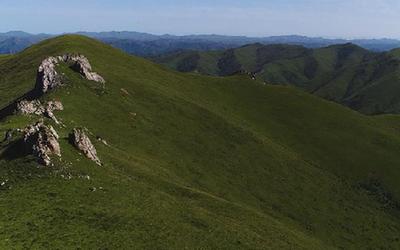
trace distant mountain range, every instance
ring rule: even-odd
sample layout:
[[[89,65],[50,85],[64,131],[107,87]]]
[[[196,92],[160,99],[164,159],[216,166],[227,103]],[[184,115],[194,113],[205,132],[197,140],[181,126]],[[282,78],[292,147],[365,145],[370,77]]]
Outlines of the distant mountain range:
[[[43,40],[51,37],[51,35],[45,34],[39,34],[35,35],[19,31],[12,31],[10,32],[4,33],[0,33],[0,54],[13,54],[19,52],[24,49],[30,46]]]
[[[400,89],[400,49],[395,49],[388,52],[373,52],[353,44],[332,45],[327,47],[312,49],[297,45],[265,45],[257,43],[234,49],[207,52],[193,51],[178,52],[154,58],[155,61],[182,72],[197,72],[202,74],[224,76],[232,75],[241,72],[247,72],[256,78],[269,84],[292,85],[322,97],[345,105],[351,108],[366,114],[400,113],[400,101],[399,97]]]
[[[235,36],[213,35],[189,35],[185,36],[165,35],[157,35],[145,33],[124,31],[120,32],[113,31],[111,32],[76,32],[79,34],[95,38],[121,49],[131,54],[145,57],[149,57],[181,50],[215,50],[232,48],[254,43],[269,44],[280,44],[301,45],[308,48],[318,48],[336,44],[352,43],[372,51],[386,51],[400,47],[400,40],[390,39],[358,39],[354,40],[338,39],[331,39],[300,36],[296,35],[284,36],[258,37]],[[5,33],[0,33],[0,54],[7,54],[19,52],[25,48],[45,39],[55,36],[51,34],[31,34],[20,31],[12,31]]]

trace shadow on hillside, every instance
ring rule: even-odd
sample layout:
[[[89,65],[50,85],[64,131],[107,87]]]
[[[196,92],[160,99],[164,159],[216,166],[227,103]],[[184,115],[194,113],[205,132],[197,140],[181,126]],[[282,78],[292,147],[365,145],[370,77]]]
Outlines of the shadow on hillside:
[[[399,201],[395,199],[391,192],[389,192],[379,180],[374,178],[371,178],[371,179],[365,182],[359,184],[358,187],[363,190],[370,196],[372,197],[381,204],[382,204],[384,208],[394,209],[395,210],[400,211],[400,203]]]
[[[34,88],[14,100],[6,106],[1,109],[0,110],[0,121],[13,114],[15,111],[17,107],[17,103],[23,100],[27,100],[29,101],[37,99],[43,95],[43,93],[41,89],[41,82],[43,77],[43,73],[38,72],[36,78],[36,80]]]
[[[9,104],[0,110],[0,121],[13,114],[17,108],[17,103],[23,100],[27,100],[30,101],[38,98],[39,96],[40,98],[40,94],[36,88],[28,92],[21,96],[22,97],[17,98]]]
[[[26,147],[24,142],[23,139],[19,139],[19,140],[12,142],[8,145],[7,145],[5,150],[0,154],[0,158],[7,160],[13,160],[26,157],[26,156],[30,155],[30,152],[28,148]]]

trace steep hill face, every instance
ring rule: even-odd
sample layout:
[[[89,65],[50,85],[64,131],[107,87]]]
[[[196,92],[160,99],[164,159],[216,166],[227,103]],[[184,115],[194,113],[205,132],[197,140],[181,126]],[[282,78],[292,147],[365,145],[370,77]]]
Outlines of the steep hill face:
[[[63,36],[43,42],[14,56],[0,57],[0,108],[6,107],[36,87],[38,68],[46,58],[69,54],[85,56],[92,67],[105,81],[104,85],[90,79],[69,60],[63,60],[54,68],[62,84],[33,98],[41,103],[60,102],[63,108],[54,112],[58,122],[41,114],[8,113],[1,118],[0,133],[6,137],[0,146],[0,213],[4,215],[0,223],[0,248],[44,248],[197,249],[282,249],[395,248],[399,246],[400,220],[399,202],[400,198],[399,171],[400,119],[396,116],[368,117],[290,87],[266,85],[242,75],[221,78],[178,73],[140,58],[132,57],[97,41],[79,36]],[[36,138],[49,153],[51,165],[44,167],[28,142]],[[86,157],[95,152],[101,164]],[[25,140],[27,128],[33,136]],[[289,56],[303,52],[295,50]]]
[[[338,45],[317,49],[307,49],[301,46],[279,45],[266,45],[256,44],[225,51],[201,52],[182,52],[159,57],[155,61],[183,72],[197,72],[210,75],[230,75],[242,71],[248,71],[256,74],[258,79],[274,84],[293,85],[327,99],[340,103],[367,114],[390,113],[400,113],[400,103],[398,98],[400,91],[399,87],[400,59],[396,54],[396,50],[386,53],[374,53],[351,44]]]

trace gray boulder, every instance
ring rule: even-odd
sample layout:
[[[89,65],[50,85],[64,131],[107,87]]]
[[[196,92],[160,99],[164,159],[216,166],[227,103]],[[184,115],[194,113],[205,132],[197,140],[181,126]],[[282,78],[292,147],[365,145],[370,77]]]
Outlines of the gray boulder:
[[[25,115],[29,115],[33,114],[41,116],[42,115],[46,116],[54,121],[58,124],[59,124],[59,122],[53,112],[56,111],[62,111],[64,108],[61,102],[57,101],[50,101],[43,105],[42,104],[39,100],[35,100],[31,101],[24,100],[17,103],[17,113],[23,114]]]
[[[41,89],[42,92],[45,93],[50,90],[62,85],[62,83],[60,75],[56,72],[56,67],[58,63],[58,58],[54,57],[49,57],[42,61],[42,62],[38,69],[37,85],[39,85]]]
[[[31,150],[33,155],[37,157],[39,161],[39,163],[48,166],[52,164],[50,156],[53,155],[61,156],[61,151],[60,146],[58,141],[59,137],[57,133],[51,125],[47,126],[41,121],[37,123],[26,127],[23,131],[23,139],[26,144]]]
[[[79,128],[75,128],[70,136],[71,141],[75,147],[79,150],[89,159],[93,161],[98,165],[101,166],[102,164],[98,156],[97,157],[97,152],[94,146],[89,138],[86,134],[84,130]]]
[[[74,62],[73,69],[74,69],[87,79],[93,81],[97,82],[102,83],[104,84],[105,82],[104,78],[99,75],[98,73],[94,72],[92,72],[92,67],[88,60],[85,56],[81,55],[74,55],[68,57],[66,62],[70,61]]]
[[[27,115],[31,114],[42,115],[45,111],[45,110],[40,101],[38,100],[31,101],[23,100],[18,103],[17,104],[17,112],[21,114]]]
[[[44,115],[45,115],[50,118],[55,122],[58,124],[60,123],[57,119],[53,112],[56,111],[60,111],[64,110],[64,108],[61,102],[57,101],[48,101],[45,107],[45,111]]]
[[[92,71],[91,65],[86,57],[82,55],[75,55],[65,54],[65,55],[53,57],[49,57],[42,61],[42,62],[38,69],[37,86],[43,94],[50,90],[62,85],[62,78],[56,70],[56,66],[61,62],[68,63],[73,63],[72,68],[79,73],[88,80],[93,81],[100,83],[105,84],[104,78],[97,73]]]

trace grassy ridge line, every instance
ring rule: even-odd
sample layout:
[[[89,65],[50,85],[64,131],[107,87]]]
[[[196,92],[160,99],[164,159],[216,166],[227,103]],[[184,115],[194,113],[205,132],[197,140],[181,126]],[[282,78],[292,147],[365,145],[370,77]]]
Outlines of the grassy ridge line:
[[[59,167],[76,175],[91,175],[90,182],[77,178],[67,181],[56,175],[29,178],[28,158],[7,159],[3,156],[0,162],[2,175],[14,176],[13,170],[19,165],[24,181],[17,182],[9,193],[0,192],[0,197],[4,202],[0,209],[9,215],[0,228],[13,228],[0,233],[12,243],[22,246],[61,246],[60,238],[66,246],[74,247],[74,242],[81,242],[81,247],[177,248],[227,248],[260,249],[292,248],[363,247],[366,241],[372,247],[395,247],[399,228],[397,212],[357,185],[364,180],[362,162],[368,162],[370,167],[382,161],[384,168],[398,174],[394,164],[373,151],[382,147],[371,143],[376,136],[397,143],[398,137],[392,127],[398,126],[395,121],[389,123],[383,118],[369,118],[291,88],[267,87],[242,77],[216,78],[175,73],[141,59],[132,57],[87,38],[66,36],[45,42],[24,52],[33,61],[32,68],[46,56],[71,52],[82,53],[89,58],[94,67],[107,81],[105,93],[97,92],[96,87],[65,67],[60,68],[69,80],[68,85],[43,98],[62,100],[66,110],[56,115],[65,123],[66,128],[57,128],[62,138],[63,160]],[[66,142],[67,135],[74,126],[85,126],[94,134],[106,139],[112,148],[94,142],[106,167],[98,169],[82,157]],[[0,126],[2,132],[8,127],[20,127],[29,122],[21,117],[13,117]],[[355,145],[357,152],[367,149],[365,155],[357,154],[351,159],[351,145],[344,145],[349,141],[357,141],[358,137],[366,140]],[[389,181],[396,176],[383,175],[381,180],[385,188],[392,192],[398,187]],[[397,162],[396,147],[388,143],[383,149]],[[41,234],[29,234],[31,225],[41,226]],[[19,214],[25,211],[24,207],[30,207],[32,212],[26,217],[19,218]],[[90,192],[92,186],[102,186],[107,192]],[[344,153],[339,163],[329,161]],[[57,235],[69,235],[67,240]]]

